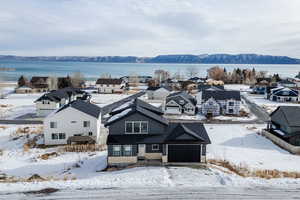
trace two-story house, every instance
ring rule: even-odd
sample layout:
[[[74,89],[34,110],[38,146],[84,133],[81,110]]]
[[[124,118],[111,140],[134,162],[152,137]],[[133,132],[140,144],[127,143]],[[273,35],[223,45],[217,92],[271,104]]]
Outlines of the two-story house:
[[[202,163],[206,162],[206,145],[211,143],[203,124],[197,122],[193,123],[172,123],[163,117],[163,111],[138,99],[137,99],[126,105],[114,110],[105,125],[109,129],[109,133],[107,141],[108,151],[108,166],[136,164],[139,160],[145,161],[154,160],[167,164],[168,163]]]
[[[98,92],[101,93],[111,94],[114,93],[123,93],[126,88],[125,89],[126,84],[124,83],[122,79],[103,78],[102,78],[101,78],[96,81],[96,87],[98,88]]]
[[[53,145],[78,144],[105,144],[106,140],[105,135],[100,135],[101,119],[101,108],[96,105],[80,100],[77,100],[65,105],[53,112],[44,119],[44,141],[45,145]]]
[[[283,102],[298,102],[299,100],[299,91],[297,90],[286,87],[278,87],[270,89],[268,93],[266,94],[266,98],[272,101]]]
[[[165,101],[166,97],[170,94],[172,90],[171,88],[162,86],[163,87],[157,86],[159,87],[148,87],[148,89],[146,91],[147,96],[149,100],[158,100]]]
[[[240,91],[223,90],[217,89],[208,89],[202,91],[197,94],[197,98],[198,106],[200,107],[201,111],[202,114],[208,116],[229,115],[239,115],[240,110],[241,98]]]
[[[79,89],[68,87],[69,88],[65,88],[58,90],[53,91],[46,93],[39,98],[35,101],[36,106],[36,110],[37,116],[43,117],[46,116],[55,110],[77,99],[80,99],[85,101],[89,101],[91,95]]]
[[[166,99],[165,104],[165,113],[168,114],[182,114],[195,115],[197,111],[196,105],[197,103],[196,99],[192,96],[187,93],[188,92],[182,91],[184,92],[177,92],[169,94]]]
[[[293,145],[300,146],[300,107],[296,106],[280,106],[274,111],[270,114],[270,118],[271,118],[270,122],[268,124],[268,131],[273,134],[289,143]]]
[[[32,89],[33,88],[35,92],[45,92],[49,91],[49,89],[51,82],[50,77],[43,77],[37,76],[33,76],[30,81],[30,85]]]

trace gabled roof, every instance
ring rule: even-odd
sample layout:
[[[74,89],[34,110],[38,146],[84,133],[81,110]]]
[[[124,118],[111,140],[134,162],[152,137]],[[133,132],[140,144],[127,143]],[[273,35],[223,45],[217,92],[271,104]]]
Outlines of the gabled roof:
[[[33,76],[30,81],[32,85],[33,84],[47,84],[47,80],[50,78],[46,76],[47,77],[39,76]]]
[[[296,90],[290,88],[282,87],[278,87],[280,88],[275,88],[271,90],[271,92],[273,95],[280,96],[298,96],[299,92]]]
[[[223,91],[217,90],[219,91],[211,90],[204,90],[202,93],[202,98],[205,102],[206,101],[211,98],[214,98],[216,100],[226,100],[233,99],[238,101],[242,100],[241,99],[240,91],[226,90],[221,90]]]
[[[128,116],[132,114],[137,112],[158,122],[163,124],[168,125],[168,120],[165,119],[162,115],[163,112],[159,109],[138,99],[135,99],[133,103],[126,107],[122,108],[122,109],[111,112],[111,116],[112,115],[107,121],[105,125],[106,126],[107,126]]]
[[[38,98],[35,102],[43,100],[48,100],[56,102],[60,102],[62,100],[60,99],[68,98],[73,95],[86,93],[80,89],[69,87],[58,90],[55,90],[47,93]]]
[[[96,83],[97,84],[113,84],[118,85],[122,84],[123,80],[121,79],[104,78],[101,78],[97,80]]]
[[[177,102],[180,99],[177,97],[180,97],[184,99],[185,100],[186,100],[185,104],[190,103],[193,105],[197,105],[195,104],[197,103],[195,98],[187,93],[188,92],[182,91],[178,92],[172,93],[167,96],[166,101],[169,102],[171,100],[173,100]]]
[[[187,123],[183,124],[184,123],[174,123],[170,125],[168,135],[165,140],[166,141],[176,141],[181,140],[188,141],[186,140],[192,141],[196,141],[201,140],[199,141],[205,142],[208,137],[206,138],[203,138],[203,134],[206,137],[205,134],[205,132],[207,136],[207,134],[204,128],[205,127],[201,128],[199,127],[200,129],[196,131],[196,129],[192,130],[187,126],[191,126]],[[202,133],[203,131],[204,133]]]
[[[94,104],[90,103],[80,100],[76,100],[72,102],[63,106],[54,113],[59,113],[61,111],[66,109],[70,107],[80,111],[89,115],[96,118],[100,118],[99,117],[101,113],[101,108],[98,106]]]
[[[223,85],[213,85],[202,84],[198,85],[198,91],[209,90],[217,90],[215,91],[220,90],[225,90]]]
[[[270,114],[271,120],[279,124],[284,124],[290,126],[300,126],[300,107],[296,106],[279,106],[277,109]]]

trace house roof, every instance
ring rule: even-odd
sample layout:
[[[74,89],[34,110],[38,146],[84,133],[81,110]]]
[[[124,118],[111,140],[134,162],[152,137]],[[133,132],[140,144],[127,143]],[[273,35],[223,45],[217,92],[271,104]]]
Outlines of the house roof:
[[[196,105],[196,103],[197,103],[195,98],[187,93],[188,92],[182,91],[178,92],[172,93],[167,96],[167,102],[171,101],[172,100],[176,101],[176,102],[182,98],[179,97],[181,97],[187,101],[186,103],[185,101],[185,105],[187,103],[192,103],[190,104]]]
[[[275,88],[271,90],[271,92],[273,95],[280,96],[298,96],[299,92],[296,90],[284,87],[279,87],[281,88]]]
[[[279,106],[277,109],[270,114],[271,120],[276,122],[280,124],[284,124],[290,126],[300,126],[300,107],[296,106]]]
[[[124,118],[125,117],[137,112],[158,122],[167,125],[168,123],[168,121],[163,117],[162,116],[163,113],[162,110],[144,102],[138,99],[135,99],[134,101],[127,106],[121,108],[121,109],[113,111],[109,114],[113,115],[109,118],[108,119],[105,125],[105,126],[109,126],[111,124]]]
[[[225,90],[223,85],[214,85],[200,84],[199,86],[198,84],[198,89],[199,91],[208,90]]]
[[[295,83],[291,81],[284,79],[286,80],[282,80],[277,83],[281,84],[295,84]]]
[[[216,100],[226,100],[233,99],[238,101],[242,100],[241,99],[240,91],[226,90],[220,91],[219,89],[218,91],[212,90],[204,90],[202,93],[202,98],[205,102],[206,101],[211,98],[214,98]]]
[[[32,84],[47,84],[47,81],[49,77],[45,76],[47,77],[39,76],[33,76],[30,81]]]
[[[105,78],[101,78],[97,80],[96,83],[97,84],[113,84],[118,85],[122,84],[123,80],[121,79],[117,79]]]
[[[59,113],[60,111],[65,110],[65,109],[70,107],[80,111],[89,115],[96,118],[100,118],[99,117],[101,113],[101,108],[98,106],[94,104],[86,102],[87,101],[80,100],[76,100],[72,102],[63,106],[54,113]]]
[[[80,89],[69,87],[49,92],[45,94],[38,98],[35,102],[43,100],[48,100],[56,102],[60,102],[62,98],[69,98],[69,96],[77,94],[81,94],[86,93]]]
[[[175,142],[182,143],[191,141],[194,142],[199,142],[207,144],[210,144],[211,142],[205,128],[202,123],[196,122],[191,123],[169,123],[167,130],[165,132],[158,134],[135,134],[127,135],[129,134],[115,135],[109,134],[108,137],[107,144],[143,144],[164,143],[169,143],[167,142],[177,143]]]

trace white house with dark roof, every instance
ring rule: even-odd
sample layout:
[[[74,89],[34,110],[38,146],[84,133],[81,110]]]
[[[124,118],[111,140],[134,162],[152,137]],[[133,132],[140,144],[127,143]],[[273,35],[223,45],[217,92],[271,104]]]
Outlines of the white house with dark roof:
[[[116,93],[123,93],[125,89],[126,84],[125,83],[122,79],[103,78],[101,78],[96,81],[96,86],[98,90],[99,93],[105,93],[109,94]]]
[[[286,87],[279,87],[271,89],[270,89],[269,93],[266,94],[266,98],[272,101],[283,102],[298,102],[299,100],[299,91],[297,90]]]
[[[204,115],[214,116],[223,115],[239,115],[240,110],[241,98],[240,91],[223,90],[217,89],[208,89],[202,91],[197,94],[197,99],[198,105],[201,109],[201,113]]]
[[[195,115],[197,111],[196,106],[197,102],[195,98],[187,93],[188,92],[182,91],[184,92],[177,92],[169,94],[166,99],[165,106],[165,113],[168,114],[178,114],[176,115],[182,114]]]
[[[55,110],[61,107],[62,106],[67,104],[77,99],[87,100],[87,102],[90,98],[90,95],[83,91],[79,89],[68,87],[69,88],[65,88],[58,90],[53,91],[46,93],[40,97],[35,101],[36,107],[37,116],[42,117],[46,116]]]
[[[44,139],[45,145],[57,145],[74,144],[72,143],[81,144],[91,144],[96,143],[105,144],[106,140],[106,136],[104,132],[100,134],[101,126],[101,109],[96,105],[81,100],[77,100],[65,105],[57,110],[53,112],[44,119]]]

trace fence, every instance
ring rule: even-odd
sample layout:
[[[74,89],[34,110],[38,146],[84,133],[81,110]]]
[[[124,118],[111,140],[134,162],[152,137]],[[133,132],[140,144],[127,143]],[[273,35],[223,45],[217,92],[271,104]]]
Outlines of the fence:
[[[68,152],[88,152],[103,151],[107,150],[107,146],[105,145],[91,144],[88,144],[84,145],[66,145],[63,147],[62,148],[63,151]]]

